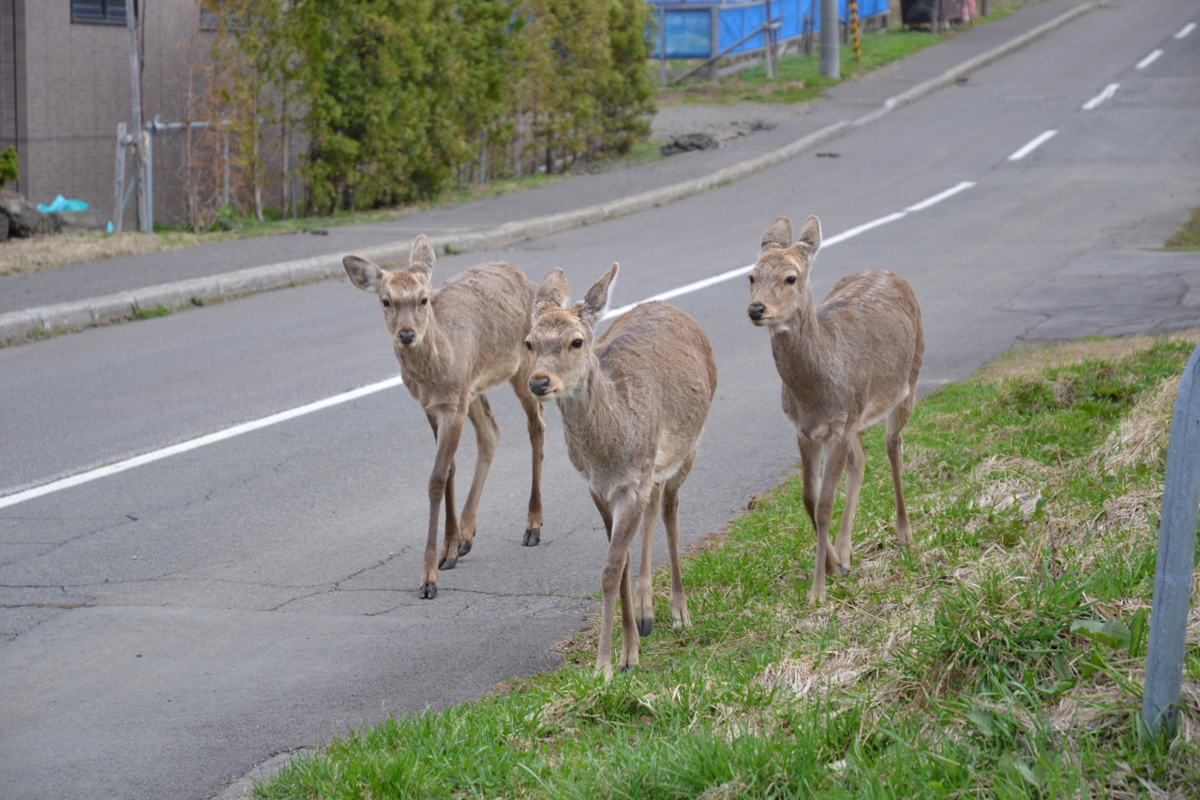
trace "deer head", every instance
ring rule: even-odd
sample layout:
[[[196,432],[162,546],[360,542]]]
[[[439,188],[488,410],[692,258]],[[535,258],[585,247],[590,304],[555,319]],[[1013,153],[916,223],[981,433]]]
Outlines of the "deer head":
[[[760,326],[778,326],[786,323],[812,304],[809,282],[809,273],[821,242],[821,227],[817,216],[809,216],[796,243],[792,245],[792,227],[788,217],[779,217],[763,233],[760,255],[750,275],[751,297],[748,314],[753,324]]]
[[[404,270],[388,273],[369,260],[355,255],[348,255],[343,258],[343,266],[355,286],[364,291],[378,293],[383,311],[385,324],[398,351],[419,346],[433,321],[433,305],[431,301],[431,275],[436,256],[430,240],[423,234],[415,238],[410,255],[410,266]]]
[[[526,349],[532,353],[534,361],[529,383],[531,392],[541,401],[571,396],[583,383],[596,360],[592,347],[595,337],[595,329],[607,306],[609,293],[618,271],[618,264],[614,263],[608,272],[590,288],[583,300],[569,308],[563,307],[569,302],[570,290],[563,270],[556,268],[546,275],[535,293],[533,327],[525,342]]]

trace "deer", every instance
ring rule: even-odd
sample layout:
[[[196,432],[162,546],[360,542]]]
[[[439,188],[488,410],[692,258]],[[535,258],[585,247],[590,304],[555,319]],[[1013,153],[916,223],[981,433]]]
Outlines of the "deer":
[[[903,453],[902,432],[913,410],[924,352],[923,328],[916,294],[905,280],[886,270],[870,269],[841,278],[820,306],[815,306],[809,283],[810,270],[821,245],[821,226],[817,216],[809,216],[794,244],[790,219],[776,218],[762,234],[760,253],[749,276],[751,297],[747,312],[753,325],[769,328],[772,353],[782,384],[782,409],[796,430],[801,459],[804,506],[816,532],[817,550],[809,603],[818,602],[826,597],[826,575],[836,571],[847,575],[851,564],[851,527],[865,471],[865,454],[860,431],[886,419],[885,442],[896,502],[895,534],[902,548],[911,545],[912,535],[901,484]],[[836,492],[844,471],[847,475],[844,511],[833,548],[828,538]]]
[[[355,287],[378,295],[405,386],[422,407],[435,436],[436,454],[428,488],[430,509],[420,588],[424,600],[437,597],[437,570],[450,570],[471,551],[476,531],[478,504],[500,435],[485,393],[507,381],[511,384],[526,415],[533,454],[532,483],[523,546],[536,546],[540,541],[542,521],[541,478],[545,429],[542,406],[531,394],[528,383],[531,361],[522,345],[530,329],[536,286],[516,267],[507,263],[484,263],[467,269],[433,289],[430,281],[436,257],[431,241],[423,233],[413,241],[408,268],[388,273],[365,257],[346,255],[342,264]],[[455,454],[465,423],[469,419],[476,431],[477,455],[473,478],[460,518],[455,514]],[[439,507],[444,500],[446,516],[443,547],[438,555]]]
[[[601,574],[602,623],[595,669],[609,679],[613,676],[611,652],[616,598],[619,590],[622,610],[621,672],[638,666],[641,636],[649,636],[653,628],[652,554],[656,522],[660,509],[666,533],[671,574],[670,607],[674,628],[691,626],[679,565],[678,492],[692,468],[718,378],[709,340],[700,325],[685,312],[659,301],[640,304],[615,319],[598,339],[595,330],[604,314],[619,265],[614,263],[577,304],[567,308],[571,292],[562,269],[551,270],[538,286],[534,301],[534,323],[524,345],[533,359],[528,388],[543,404],[554,399],[560,411],[570,461],[586,480],[610,544]],[[643,537],[636,593],[630,593],[630,546],[639,528]]]

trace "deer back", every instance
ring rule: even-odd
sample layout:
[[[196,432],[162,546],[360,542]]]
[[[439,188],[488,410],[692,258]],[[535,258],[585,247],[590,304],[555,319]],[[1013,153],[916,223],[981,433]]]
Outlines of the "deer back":
[[[814,313],[815,330],[808,330],[810,341],[798,341],[786,335],[773,337],[772,348],[778,370],[788,388],[810,415],[844,419],[859,428],[877,422],[915,387],[910,384],[922,364],[924,344],[919,307],[911,286],[899,276],[885,270],[871,269],[841,278]],[[804,332],[809,326],[799,325],[797,332]]]

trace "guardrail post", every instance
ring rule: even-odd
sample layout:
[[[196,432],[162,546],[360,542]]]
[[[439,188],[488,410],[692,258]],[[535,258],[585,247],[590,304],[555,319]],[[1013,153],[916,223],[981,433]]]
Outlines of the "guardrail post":
[[[1146,730],[1154,737],[1163,731],[1172,736],[1176,728],[1185,652],[1185,637],[1193,577],[1198,515],[1200,511],[1200,393],[1197,389],[1196,377],[1200,367],[1200,344],[1188,360],[1176,395],[1169,438],[1153,596],[1141,719]]]

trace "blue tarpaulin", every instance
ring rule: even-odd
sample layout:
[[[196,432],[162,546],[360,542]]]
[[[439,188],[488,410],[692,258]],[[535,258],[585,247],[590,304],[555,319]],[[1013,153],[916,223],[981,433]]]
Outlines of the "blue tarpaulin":
[[[660,58],[665,32],[666,58],[707,58],[722,52],[763,25],[766,20],[768,4],[773,18],[782,18],[777,40],[782,41],[802,36],[806,15],[814,31],[820,29],[817,4],[810,0],[751,0],[704,4],[679,0],[646,0],[649,4],[656,7],[659,24],[663,27],[654,38],[653,58]],[[858,0],[858,12],[860,19],[889,12],[887,0]],[[731,50],[729,56],[765,48],[764,34],[759,33]],[[712,28],[714,7],[717,21],[717,51],[712,52]],[[848,0],[839,0],[839,18],[848,21]]]

